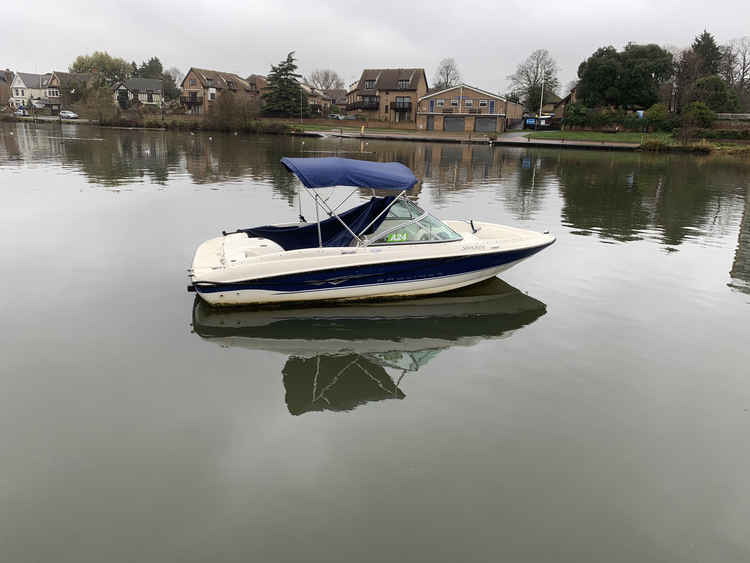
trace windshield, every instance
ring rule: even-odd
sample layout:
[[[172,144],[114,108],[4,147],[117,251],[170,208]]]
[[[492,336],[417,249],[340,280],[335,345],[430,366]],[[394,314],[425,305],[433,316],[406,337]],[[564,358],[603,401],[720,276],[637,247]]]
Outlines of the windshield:
[[[425,212],[415,204],[407,200],[398,200],[390,209],[386,217],[376,231],[368,237],[375,244],[394,244],[430,242],[449,242],[463,238],[441,221]]]

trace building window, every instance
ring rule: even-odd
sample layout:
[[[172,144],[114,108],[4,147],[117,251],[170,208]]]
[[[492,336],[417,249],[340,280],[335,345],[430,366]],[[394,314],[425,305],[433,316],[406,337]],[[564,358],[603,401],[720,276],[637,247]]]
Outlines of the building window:
[[[443,99],[437,99],[436,102],[436,106],[440,108],[444,107],[444,104],[445,100]]]
[[[484,99],[485,100],[479,100],[479,105],[480,107],[484,107],[488,106],[488,100]]]
[[[189,85],[192,87],[194,87],[197,85],[197,81],[195,78],[191,78],[189,81]]]
[[[216,94],[215,92],[211,92],[210,94],[209,92],[209,100],[214,101],[216,100]]]
[[[453,98],[452,100],[451,98],[451,106],[456,107],[458,107],[459,103],[459,101],[457,98]]]
[[[401,89],[405,89],[409,87],[409,80],[407,79],[400,79],[398,82],[398,88]]]
[[[464,106],[467,107],[473,107],[473,100],[471,99],[465,99],[464,102]]]
[[[58,89],[48,89],[47,92],[47,96],[50,98],[55,97],[59,97],[60,95],[60,93]]]
[[[148,92],[147,95],[147,102],[153,102],[153,94],[152,92]]]
[[[365,89],[374,89],[375,87],[375,80],[366,80],[365,83]]]
[[[235,86],[233,81],[232,80],[228,80],[227,83],[228,88],[231,89],[235,89]]]

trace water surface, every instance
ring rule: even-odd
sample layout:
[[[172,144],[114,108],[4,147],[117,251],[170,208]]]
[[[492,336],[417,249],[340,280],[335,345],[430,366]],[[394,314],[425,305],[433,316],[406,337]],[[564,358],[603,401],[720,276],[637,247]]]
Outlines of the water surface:
[[[0,125],[0,252],[4,293],[0,409],[0,543],[5,561],[107,562],[154,561],[452,561],[689,562],[750,560],[750,452],[746,446],[750,422],[750,164],[741,160],[646,154],[348,140],[108,130],[80,125]],[[558,243],[507,273],[492,287],[446,300],[264,312],[217,312],[199,305],[185,290],[187,269],[197,244],[225,229],[292,220],[298,215],[297,181],[278,164],[282,156],[330,155],[404,162],[423,180],[417,190],[418,204],[445,218],[472,218],[555,232]]]

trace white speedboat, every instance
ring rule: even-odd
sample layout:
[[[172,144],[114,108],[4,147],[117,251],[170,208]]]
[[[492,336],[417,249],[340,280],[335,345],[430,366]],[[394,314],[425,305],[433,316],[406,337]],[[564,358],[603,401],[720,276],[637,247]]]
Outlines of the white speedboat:
[[[405,195],[418,181],[411,171],[401,163],[382,163],[333,157],[321,158],[282,158],[282,164],[297,176],[315,201],[316,223],[307,223],[301,214],[299,223],[241,229],[207,241],[198,246],[190,272],[191,289],[211,305],[237,305],[328,300],[349,300],[414,296],[439,293],[478,283],[500,273],[555,242],[554,235],[472,220],[439,220],[423,210]],[[343,212],[329,206],[316,189],[346,185],[355,188],[343,201],[362,188],[396,191],[397,196],[373,197],[367,202]],[[320,221],[321,207],[328,217]]]

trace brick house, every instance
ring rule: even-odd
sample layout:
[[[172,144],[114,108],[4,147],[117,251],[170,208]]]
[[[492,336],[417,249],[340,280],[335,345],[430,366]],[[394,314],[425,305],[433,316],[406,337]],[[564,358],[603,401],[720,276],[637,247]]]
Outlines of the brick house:
[[[575,104],[577,101],[576,90],[575,86],[569,93],[569,94],[557,102],[554,106],[552,112],[556,119],[564,117],[565,113],[565,108],[569,105]]]
[[[417,129],[460,132],[501,132],[521,121],[523,113],[523,106],[500,96],[466,84],[462,84],[428,94],[419,99],[416,115]]]
[[[259,87],[260,82],[256,81],[254,88],[244,79],[238,76],[237,74],[191,67],[181,83],[182,93],[180,100],[190,113],[201,114],[206,113],[222,92],[231,92],[243,96],[249,101],[258,101],[263,86]]]
[[[0,70],[0,108],[4,107],[9,103],[11,96],[11,85],[13,81],[14,75],[9,69],[4,70]]]
[[[347,94],[347,104],[346,108],[348,112],[360,114],[369,119],[392,122],[415,122],[417,100],[428,92],[428,85],[424,69],[420,68],[412,69],[365,69],[362,74],[360,80],[356,82]]]
[[[252,74],[245,80],[249,84],[250,90],[250,94],[254,97],[259,101],[267,86],[267,82],[264,76],[260,75]]]
[[[310,112],[313,115],[327,115],[330,110],[332,104],[334,103],[330,96],[324,91],[304,82],[300,84],[306,96]]]
[[[347,103],[347,90],[340,88],[333,88],[329,89],[324,89],[323,94],[330,100],[331,104],[341,107],[345,107]]]
[[[86,88],[94,75],[93,73],[75,73],[69,72],[53,71],[47,87],[47,104],[53,113],[58,113],[63,107],[63,105],[67,105],[80,98],[82,90]]]

